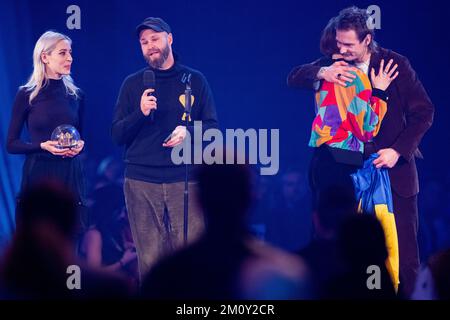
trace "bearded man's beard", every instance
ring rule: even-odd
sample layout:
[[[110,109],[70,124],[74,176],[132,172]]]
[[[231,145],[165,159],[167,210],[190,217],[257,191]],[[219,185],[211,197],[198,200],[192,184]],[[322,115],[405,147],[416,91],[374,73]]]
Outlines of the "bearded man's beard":
[[[149,65],[153,68],[156,69],[161,69],[161,68],[168,58],[170,53],[170,49],[169,46],[167,46],[162,50],[163,51],[159,50],[159,57],[155,59],[152,60],[149,56],[145,55],[144,56],[144,57]]]

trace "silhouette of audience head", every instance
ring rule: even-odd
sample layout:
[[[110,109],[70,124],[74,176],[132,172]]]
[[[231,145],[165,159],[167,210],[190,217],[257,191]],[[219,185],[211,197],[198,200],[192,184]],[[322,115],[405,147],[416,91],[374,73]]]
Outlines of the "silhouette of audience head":
[[[66,236],[72,236],[77,230],[77,206],[74,196],[69,192],[65,186],[58,182],[53,180],[45,180],[31,187],[22,194],[17,207],[17,220],[16,222],[18,231],[25,230],[29,230],[40,223],[50,223],[54,225]]]
[[[114,229],[123,223],[128,223],[126,215],[124,195],[121,187],[113,184],[109,184],[95,190],[93,194],[93,204],[90,210],[90,225],[94,225],[98,228],[103,229]]]
[[[301,199],[306,193],[306,185],[304,180],[304,176],[300,170],[296,168],[288,168],[281,176],[281,191],[284,201],[295,201]]]
[[[246,215],[251,203],[252,198],[251,187],[251,172],[247,165],[239,164],[214,164],[210,165],[204,164],[198,169],[197,174],[199,189],[199,201],[204,211],[208,227],[207,232],[235,231],[239,233],[244,231],[246,222]]]
[[[70,295],[66,286],[66,276],[65,268],[74,263],[72,239],[76,231],[77,212],[74,198],[63,185],[55,181],[45,181],[32,186],[22,194],[17,209],[17,228],[12,242],[5,255],[0,273],[1,281],[6,298],[21,299],[66,298]]]
[[[449,249],[439,252],[431,257],[428,264],[432,274],[435,286],[436,294],[438,299],[446,300],[450,300],[450,272],[449,274],[450,266],[450,249]]]
[[[247,215],[252,199],[252,174],[248,165],[236,164],[205,164],[197,168],[198,190],[198,197],[207,219],[206,234],[198,241],[163,259],[154,266],[144,280],[141,289],[141,297],[155,299],[175,299],[179,300],[206,299],[221,300],[244,299],[297,298],[303,288],[306,269],[298,257],[283,252],[251,237],[245,228]]]
[[[357,214],[348,218],[343,222],[339,231],[338,240],[338,251],[342,259],[343,265],[342,272],[334,276],[332,280],[325,287],[325,298],[340,299],[395,299],[397,298],[393,284],[385,264],[388,254],[385,242],[385,236],[381,225],[375,216],[367,214]],[[371,288],[372,285],[376,287]]]
[[[82,283],[82,290],[70,290],[68,286],[69,266],[79,265],[75,252],[75,237],[79,223],[77,205],[71,193],[61,183],[54,181],[43,181],[33,186],[22,194],[17,210],[17,229],[12,242],[7,251],[0,267],[0,298],[13,299],[74,299],[116,297],[125,297],[130,291],[128,285],[120,278],[85,268],[80,264],[83,269],[80,275],[80,283]]]
[[[106,185],[120,183],[123,177],[123,166],[120,160],[117,159],[112,156],[108,156],[102,160],[99,164],[97,168],[97,178],[98,180],[96,184],[96,188],[100,188]]]

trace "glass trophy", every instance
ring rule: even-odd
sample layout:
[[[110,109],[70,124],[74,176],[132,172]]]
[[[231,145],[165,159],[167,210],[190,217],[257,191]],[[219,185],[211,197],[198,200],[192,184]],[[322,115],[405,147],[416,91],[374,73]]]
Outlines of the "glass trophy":
[[[56,148],[61,149],[78,147],[77,146],[80,140],[80,135],[78,131],[75,127],[71,125],[64,124],[55,128],[51,136],[51,140],[57,142]]]

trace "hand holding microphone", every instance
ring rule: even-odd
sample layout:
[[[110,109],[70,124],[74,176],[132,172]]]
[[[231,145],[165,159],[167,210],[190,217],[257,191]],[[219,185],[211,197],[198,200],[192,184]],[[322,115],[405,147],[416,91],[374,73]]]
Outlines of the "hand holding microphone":
[[[146,116],[150,116],[153,121],[153,117],[154,112],[152,111],[157,109],[156,97],[151,94],[155,91],[155,73],[151,70],[146,70],[143,74],[143,84],[146,89],[143,93],[141,97],[141,101],[140,105],[142,113]]]
[[[140,106],[142,113],[146,116],[148,116],[152,111],[157,109],[157,105],[156,100],[158,99],[154,96],[150,94],[156,91],[152,88],[149,88],[144,91],[141,97],[141,101]]]

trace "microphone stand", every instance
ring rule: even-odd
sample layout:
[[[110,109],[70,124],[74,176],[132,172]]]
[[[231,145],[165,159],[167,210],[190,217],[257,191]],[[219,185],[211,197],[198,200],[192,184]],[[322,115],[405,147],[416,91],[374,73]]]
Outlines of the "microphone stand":
[[[187,245],[188,235],[188,208],[189,200],[188,179],[189,173],[188,161],[186,161],[185,166],[185,175],[184,198],[184,223],[183,230],[184,240],[184,244]],[[191,87],[191,74],[189,74],[186,79],[185,100],[185,121],[186,131],[188,130],[189,122],[191,111],[191,96],[192,92]],[[185,143],[189,142],[185,138]]]

